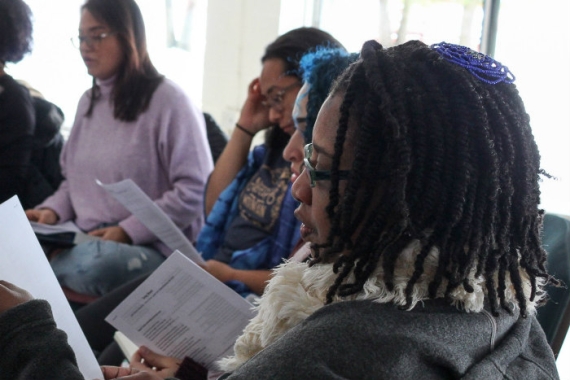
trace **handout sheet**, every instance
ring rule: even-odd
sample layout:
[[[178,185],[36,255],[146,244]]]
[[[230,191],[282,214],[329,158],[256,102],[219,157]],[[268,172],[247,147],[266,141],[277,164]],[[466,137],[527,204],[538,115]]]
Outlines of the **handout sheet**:
[[[50,303],[57,326],[67,333],[69,343],[75,353],[80,371],[87,380],[103,379],[102,373],[91,349],[60,286],[32,229],[18,198],[15,196],[0,205],[0,278],[16,285],[28,291],[37,299],[45,299]],[[50,378],[48,373],[45,378]]]
[[[116,328],[138,346],[144,345],[160,354],[183,359],[186,355],[209,369],[214,369],[214,363],[217,359],[232,354],[235,341],[254,314],[251,304],[230,288],[216,279],[177,250],[116,308],[104,319]]]
[[[151,231],[169,248],[173,251],[178,250],[195,262],[199,264],[204,264],[204,261],[192,244],[164,211],[157,206],[131,179],[127,179],[111,184],[104,184],[97,180],[97,183],[106,190],[144,225]]]
[[[49,242],[69,244],[77,244],[91,240],[100,240],[99,237],[89,235],[83,232],[76,224],[71,221],[64,222],[59,224],[51,225],[29,221],[30,224],[34,232],[40,241],[44,240]]]

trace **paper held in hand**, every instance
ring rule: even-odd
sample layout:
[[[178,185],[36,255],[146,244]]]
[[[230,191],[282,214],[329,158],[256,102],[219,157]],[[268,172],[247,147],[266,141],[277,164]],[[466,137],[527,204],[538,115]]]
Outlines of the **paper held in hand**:
[[[159,239],[169,248],[173,251],[178,250],[198,264],[204,264],[204,261],[192,244],[164,211],[154,202],[130,179],[126,179],[116,183],[110,184],[104,184],[97,180],[96,182],[107,191],[129,211]]]
[[[66,332],[69,344],[75,353],[79,369],[87,380],[102,379],[102,374],[96,359],[55,276],[47,259],[32,229],[18,198],[15,196],[0,205],[0,279],[8,281],[30,292],[34,298],[47,300],[50,304],[54,318],[58,328]],[[50,378],[48,373],[45,378]]]
[[[52,243],[64,246],[70,246],[91,240],[100,240],[100,237],[91,236],[83,232],[76,224],[71,221],[53,225],[44,224],[30,221],[30,224],[39,241],[43,243]]]
[[[209,369],[215,369],[214,362],[221,358],[232,354],[235,341],[254,314],[251,304],[238,294],[180,253],[176,251],[116,308],[104,319],[122,333],[138,346],[143,345],[160,354],[181,359],[187,356]]]

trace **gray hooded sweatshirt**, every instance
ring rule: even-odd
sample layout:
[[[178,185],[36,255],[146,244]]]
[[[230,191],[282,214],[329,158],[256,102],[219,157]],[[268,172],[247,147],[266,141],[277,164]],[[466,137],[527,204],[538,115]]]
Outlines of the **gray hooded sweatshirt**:
[[[229,380],[248,379],[438,379],[559,379],[554,358],[541,327],[534,316],[522,318],[516,310],[512,315],[502,310],[496,318],[486,309],[478,313],[465,313],[441,300],[426,301],[409,311],[402,310],[392,304],[381,304],[370,301],[354,301],[340,302],[323,307],[242,365],[231,374],[222,377]]]

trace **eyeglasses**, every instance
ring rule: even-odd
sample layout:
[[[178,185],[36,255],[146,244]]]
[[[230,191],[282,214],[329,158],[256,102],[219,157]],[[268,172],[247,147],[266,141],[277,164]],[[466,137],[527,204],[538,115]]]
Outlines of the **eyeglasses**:
[[[114,32],[104,32],[98,35],[88,36],[83,36],[71,37],[71,41],[74,47],[78,49],[80,48],[82,43],[85,42],[90,49],[94,49],[98,48],[102,40],[106,38],[115,34]]]
[[[316,181],[327,180],[331,179],[331,170],[315,170],[310,161],[313,151],[313,143],[305,144],[304,151],[304,162],[305,170],[308,174],[310,179],[310,186],[315,188]],[[338,172],[339,180],[344,180],[348,179],[350,171],[348,170],[342,170]]]
[[[285,109],[282,103],[285,94],[292,89],[298,86],[301,86],[301,82],[297,81],[297,82],[283,88],[273,87],[270,91],[266,96],[266,99],[262,101],[262,105],[268,108],[273,108],[276,112],[281,112]]]
[[[307,118],[305,117],[294,117],[293,119],[295,126],[296,129],[300,129],[302,125],[304,131],[306,127],[307,122]]]

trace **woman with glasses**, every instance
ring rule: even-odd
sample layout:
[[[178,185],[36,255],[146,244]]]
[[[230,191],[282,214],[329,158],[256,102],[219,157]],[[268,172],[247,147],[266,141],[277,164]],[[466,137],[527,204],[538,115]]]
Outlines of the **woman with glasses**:
[[[290,193],[290,173],[287,162],[282,156],[284,147],[295,130],[292,111],[296,96],[302,84],[299,61],[303,54],[320,46],[343,48],[331,35],[318,29],[302,27],[287,32],[268,45],[262,58],[262,70],[260,76],[250,83],[247,97],[237,124],[225,149],[217,161],[208,183],[205,196],[207,219],[206,225],[198,237],[197,247],[207,261],[205,269],[245,297],[261,294],[270,275],[270,270],[288,257],[299,239],[298,223],[293,214],[296,203]],[[267,129],[265,143],[250,150],[254,135]]]
[[[151,232],[97,184],[97,180],[107,184],[130,178],[165,212],[190,240],[194,241],[203,224],[203,189],[213,165],[208,145],[202,113],[176,84],[160,75],[151,63],[147,50],[144,24],[140,10],[134,0],[88,0],[81,8],[79,35],[75,41],[88,72],[93,78],[93,86],[80,99],[73,128],[62,152],[62,168],[65,179],[54,195],[26,213],[30,220],[50,224],[72,220],[82,229],[101,240],[80,243],[71,248],[59,249],[51,260],[52,267],[61,285],[83,295],[100,296],[120,285],[151,271],[160,265],[170,250],[159,242]]]

